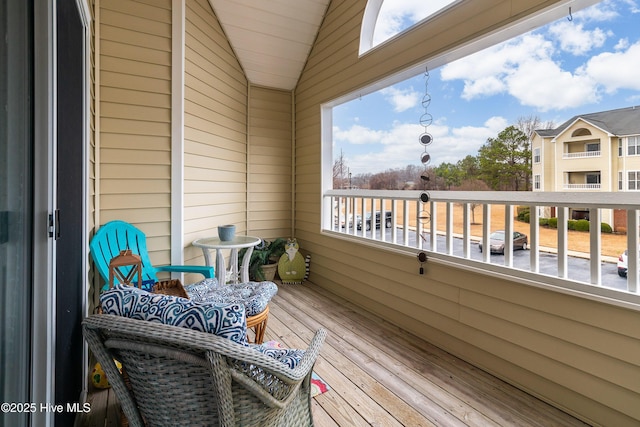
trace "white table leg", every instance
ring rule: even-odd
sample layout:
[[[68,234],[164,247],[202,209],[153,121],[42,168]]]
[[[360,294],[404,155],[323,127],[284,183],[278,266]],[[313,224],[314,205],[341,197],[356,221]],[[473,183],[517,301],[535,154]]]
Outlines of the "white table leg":
[[[243,257],[242,264],[242,270],[241,277],[242,283],[250,282],[249,281],[249,265],[251,257],[251,255],[253,251],[253,247],[248,247]]]
[[[226,269],[225,260],[221,250],[217,248],[216,253],[216,269],[215,273],[218,280],[218,286],[222,286],[226,285]]]
[[[238,249],[234,248],[235,249],[231,249],[230,258],[229,263],[230,261],[229,271],[230,277],[229,281],[232,283],[238,283],[239,276],[238,271]]]

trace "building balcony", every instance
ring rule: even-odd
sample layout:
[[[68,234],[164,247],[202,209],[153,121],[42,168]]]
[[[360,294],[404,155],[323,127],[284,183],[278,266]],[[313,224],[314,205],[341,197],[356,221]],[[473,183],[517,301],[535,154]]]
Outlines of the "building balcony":
[[[599,190],[601,189],[601,185],[600,183],[578,184],[570,184],[566,183],[564,184],[563,185],[563,189],[566,190],[578,190],[576,191],[585,190]]]
[[[595,151],[573,152],[567,152],[563,153],[562,158],[565,159],[577,159],[588,158],[599,157],[601,156],[601,152],[602,151],[599,150]]]

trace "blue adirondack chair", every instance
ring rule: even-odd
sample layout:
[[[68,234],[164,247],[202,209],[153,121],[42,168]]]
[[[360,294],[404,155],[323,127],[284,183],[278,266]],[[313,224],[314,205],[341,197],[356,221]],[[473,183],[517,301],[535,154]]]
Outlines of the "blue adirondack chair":
[[[149,258],[146,242],[146,237],[143,232],[131,224],[123,221],[116,220],[107,223],[100,227],[90,242],[90,252],[99,273],[106,283],[107,289],[109,284],[109,262],[123,250],[130,249],[132,253],[140,256],[142,265],[142,288],[148,291],[157,280],[157,272],[181,272],[202,274],[206,278],[214,278],[214,268],[209,266],[179,266],[175,265],[154,267]]]

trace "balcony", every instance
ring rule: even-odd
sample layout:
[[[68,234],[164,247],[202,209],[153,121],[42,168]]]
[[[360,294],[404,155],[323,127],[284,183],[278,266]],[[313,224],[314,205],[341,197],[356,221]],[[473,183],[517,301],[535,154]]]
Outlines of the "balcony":
[[[301,285],[280,285],[278,294],[272,300],[266,340],[276,340],[289,347],[305,347],[315,330],[321,327],[328,329],[328,336],[314,370],[331,387],[329,391],[314,398],[313,411],[315,425],[325,427],[380,426],[456,426],[460,425],[485,426],[587,426],[583,422],[404,331],[311,283]],[[92,410],[77,421],[80,427],[112,425],[119,425],[120,411],[112,391],[108,389],[91,393]]]
[[[597,183],[573,184],[566,183],[562,186],[564,190],[600,190],[601,186],[601,183]]]
[[[402,191],[330,190],[325,193],[325,214],[324,231],[338,237],[353,239],[365,244],[399,248],[415,253],[425,249],[432,258],[454,260],[458,264],[490,271],[497,271],[514,277],[611,298],[640,302],[638,294],[638,265],[630,266],[627,282],[617,284],[616,279],[603,275],[603,262],[615,263],[619,254],[627,248],[638,248],[638,233],[630,233],[626,236],[601,233],[599,226],[579,236],[582,244],[576,243],[576,234],[568,232],[569,209],[588,209],[592,223],[600,224],[603,209],[621,209],[627,211],[627,230],[637,230],[640,205],[621,193],[599,193],[597,200],[587,194],[573,193],[509,192],[430,192],[428,203],[420,201],[421,191]],[[529,256],[520,267],[514,266],[514,248],[511,241],[506,241],[504,258],[497,260],[485,251],[480,260],[471,247],[481,242],[485,248],[489,246],[489,234],[497,229],[504,229],[509,236],[515,230],[529,235]],[[372,211],[392,212],[393,222],[389,231],[383,221],[379,227],[368,231],[364,228],[337,228],[329,218],[338,216],[339,223],[346,222],[339,218],[365,217]],[[557,211],[558,229],[542,229],[539,223],[541,212]],[[578,271],[569,268],[570,256],[584,259],[586,278],[579,279],[575,277]],[[557,259],[555,268],[550,272],[540,270],[542,254],[553,254]],[[530,219],[528,223],[515,220],[517,207],[528,207]],[[603,242],[615,238],[619,240],[611,249],[603,250]],[[491,212],[499,208],[501,214],[497,222]],[[629,259],[638,259],[637,252],[631,255]],[[458,225],[454,227],[454,217],[458,218]]]
[[[600,149],[595,151],[573,152],[564,152],[562,158],[565,159],[572,159],[587,158],[600,157],[601,153]]]

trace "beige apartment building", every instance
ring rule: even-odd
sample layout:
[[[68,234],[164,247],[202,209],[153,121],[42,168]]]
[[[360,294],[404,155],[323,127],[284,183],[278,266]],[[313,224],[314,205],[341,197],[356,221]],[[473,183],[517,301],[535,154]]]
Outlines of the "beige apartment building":
[[[573,117],[555,129],[544,129],[536,130],[532,141],[532,161],[533,191],[556,192],[633,192],[640,191],[640,107],[625,108],[580,115]],[[626,224],[626,214],[625,210],[607,209],[602,211],[602,222],[608,223],[617,231],[624,231]],[[575,208],[569,211],[570,219],[588,219],[589,214],[588,209]],[[545,217],[556,216],[552,208],[547,208],[540,214]]]

